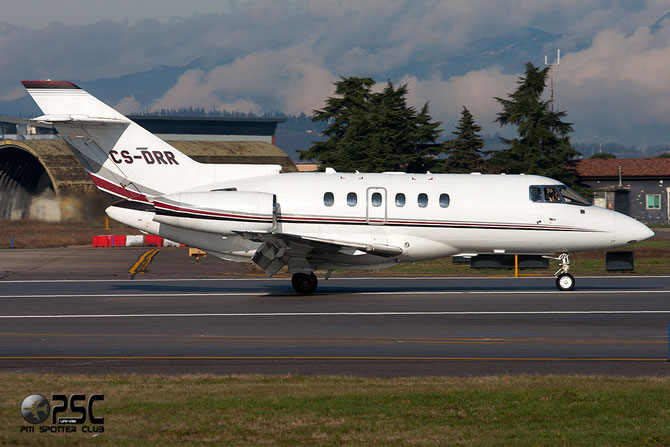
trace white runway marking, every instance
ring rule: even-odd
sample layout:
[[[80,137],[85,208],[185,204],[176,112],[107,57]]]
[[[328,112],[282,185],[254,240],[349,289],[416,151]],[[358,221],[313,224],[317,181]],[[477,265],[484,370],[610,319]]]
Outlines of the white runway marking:
[[[34,319],[89,318],[141,318],[150,317],[154,318],[197,317],[303,317],[326,316],[456,316],[499,315],[503,316],[518,315],[624,315],[647,314],[670,314],[670,310],[575,310],[559,311],[554,311],[410,311],[404,312],[400,311],[390,312],[271,312],[249,313],[158,313],[136,314],[75,314],[53,315],[2,315],[0,319]]]
[[[356,295],[360,296],[369,295],[558,295],[564,297],[572,295],[579,295],[628,294],[670,294],[670,289],[639,290],[609,289],[607,290],[590,290],[563,292],[556,290],[535,291],[529,290],[459,290],[447,291],[437,290],[415,291],[383,291],[343,292],[349,295]],[[95,294],[26,294],[0,295],[0,299],[7,298],[15,299],[20,298],[108,298],[112,297],[125,298],[157,297],[162,298],[197,297],[266,296],[305,296],[289,292],[278,293],[268,292],[208,292],[200,293],[196,292],[190,293],[121,293]],[[334,291],[330,293],[318,293],[309,296],[317,297],[334,296],[340,293]]]
[[[22,280],[1,280],[0,284],[5,283],[68,283],[97,282],[101,283],[116,282],[127,282],[131,283],[144,282],[177,282],[192,281],[205,282],[220,281],[224,282],[233,281],[290,281],[289,277],[275,277],[271,278],[265,277],[241,277],[237,278],[179,278],[115,279],[60,279]],[[549,280],[555,278],[550,275],[545,276],[523,277],[518,278],[499,276],[486,277],[478,276],[469,277],[465,276],[461,277],[449,276],[418,276],[358,277],[332,277],[325,281],[331,282],[340,281],[361,280],[365,281],[378,280],[488,280]],[[580,276],[576,279],[619,279],[623,280],[628,279],[652,278],[656,279],[661,278],[670,278],[670,276],[664,275],[643,276],[641,275],[633,275],[629,276]]]

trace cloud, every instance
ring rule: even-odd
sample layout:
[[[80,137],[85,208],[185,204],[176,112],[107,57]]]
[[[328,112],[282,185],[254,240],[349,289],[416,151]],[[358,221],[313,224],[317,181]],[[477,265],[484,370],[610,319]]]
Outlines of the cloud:
[[[460,116],[463,106],[467,107],[473,115],[477,123],[482,126],[484,133],[492,134],[500,131],[499,125],[494,123],[496,113],[500,111],[500,107],[494,97],[504,97],[506,92],[512,92],[516,87],[517,76],[502,73],[499,67],[493,67],[483,70],[473,71],[461,76],[455,76],[443,81],[438,75],[426,80],[421,80],[409,74],[401,79],[401,83],[407,83],[409,88],[408,103],[418,109],[429,101],[430,115],[444,122],[442,127],[445,131],[445,137],[453,129]]]
[[[218,91],[217,84],[210,81],[208,74],[202,70],[189,70],[179,78],[176,85],[172,88],[163,96],[148,106],[148,109],[156,111],[163,109],[176,109],[194,107],[204,108],[205,110],[234,111],[260,113],[262,110],[261,106],[251,100],[244,98],[238,98],[231,101],[226,101]]]
[[[273,108],[287,113],[298,114],[321,107],[327,94],[332,88],[332,83],[337,77],[316,61],[320,58],[312,54],[309,44],[301,44],[295,46],[274,51],[270,50],[253,53],[235,60],[229,64],[220,65],[208,71],[198,69],[187,71],[167,93],[150,105],[148,109],[177,108],[193,105],[210,109],[221,109],[225,103],[230,104],[241,99],[260,98],[266,106],[266,110]],[[256,105],[254,110],[258,111],[260,107]]]
[[[278,110],[288,113],[312,112],[333,92],[332,82],[340,75],[372,76],[378,81],[408,82],[411,103],[418,107],[430,100],[432,116],[446,123],[442,127],[448,132],[459,117],[462,104],[468,107],[487,133],[501,130],[492,122],[500,106],[491,98],[512,92],[523,66],[505,57],[480,53],[510,49],[533,27],[561,37],[523,54],[541,64],[543,52],[552,53],[560,46],[564,56],[557,76],[557,106],[567,110],[580,138],[593,139],[595,135],[618,138],[643,131],[668,140],[660,130],[670,109],[670,83],[665,81],[670,62],[670,19],[651,27],[669,8],[666,0],[509,0],[494,2],[486,0],[377,0],[357,1],[297,0],[289,2],[253,0],[227,3],[224,9],[201,7],[196,11],[222,11],[166,21],[153,20],[150,8],[136,7],[132,12],[133,22],[94,21],[90,23],[29,26],[0,23],[0,54],[6,63],[0,73],[0,99],[11,100],[21,95],[18,80],[47,78],[86,81],[148,70],[161,65],[184,66],[205,55],[208,63],[191,66],[164,95],[146,104],[138,104],[138,92],[128,91],[118,107],[129,109],[196,107],[260,112]],[[118,8],[131,8],[132,2],[123,2]],[[477,63],[467,64],[475,54]],[[160,12],[163,19],[171,14]]]
[[[134,96],[126,96],[112,107],[123,114],[130,114],[138,112],[141,110],[141,106]]]
[[[622,134],[630,134],[629,141],[639,144],[647,139],[656,139],[659,135],[648,134],[650,127],[659,126],[667,128],[670,114],[670,83],[667,76],[670,71],[670,26],[666,26],[653,32],[647,27],[640,27],[630,34],[614,30],[606,30],[596,34],[591,46],[581,51],[569,54],[563,58],[557,74],[557,105],[568,110],[570,120],[576,123],[575,128],[582,138],[601,141],[620,138]]]
[[[46,26],[34,27],[0,23],[0,54],[7,63],[0,73],[0,97],[6,96],[20,78],[42,78],[88,80],[111,77],[149,69],[159,65],[185,65],[204,55],[226,62],[256,53],[298,47],[309,41],[313,55],[323,60],[322,66],[336,74],[366,74],[384,77],[409,64],[438,64],[449,56],[461,54],[484,36],[502,35],[519,28],[549,23],[557,31],[563,31],[563,26],[601,4],[621,15],[621,8],[608,7],[606,0],[567,0],[567,7],[559,7],[549,0],[509,0],[501,3],[482,0],[424,1],[397,0],[341,1],[309,0],[289,2],[259,0],[231,4],[223,13],[206,14],[164,22],[141,18],[141,8],[135,8],[138,19],[131,23],[100,20],[85,24],[66,24],[53,22]],[[130,1],[118,6],[129,8]],[[151,17],[150,12],[144,11],[145,16]]]

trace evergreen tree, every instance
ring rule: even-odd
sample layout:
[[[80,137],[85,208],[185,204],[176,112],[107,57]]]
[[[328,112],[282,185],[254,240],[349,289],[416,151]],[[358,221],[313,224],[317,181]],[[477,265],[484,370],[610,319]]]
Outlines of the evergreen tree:
[[[569,162],[580,154],[571,145],[568,134],[573,131],[572,124],[563,121],[566,115],[565,111],[552,111],[550,101],[542,99],[550,67],[540,69],[527,61],[525,73],[518,81],[519,86],[515,92],[508,95],[508,99],[495,98],[502,106],[503,111],[498,113],[496,121],[502,126],[513,125],[517,127],[517,137],[512,139],[500,138],[503,142],[509,144],[510,148],[492,153],[490,164],[498,172],[535,174],[554,178],[570,186],[576,186],[577,176]]]
[[[403,84],[397,88],[389,81],[383,91],[379,93],[370,92],[374,82],[371,78],[343,77],[335,84],[337,97],[329,97],[323,109],[314,111],[313,121],[324,121],[329,125],[323,134],[329,138],[325,141],[316,143],[307,151],[299,151],[301,160],[313,160],[319,162],[323,168],[331,167],[339,171],[352,171],[379,172],[393,170],[405,170],[409,172],[424,172],[434,165],[438,149],[435,142],[439,134],[439,122],[432,122],[426,103],[420,113],[406,104],[407,86]]]
[[[444,143],[444,152],[449,156],[443,163],[441,169],[447,173],[461,173],[480,172],[486,170],[486,163],[481,154],[484,142],[479,133],[482,127],[475,123],[473,116],[467,108],[463,106],[461,117],[455,131],[451,132],[457,137]]]
[[[615,154],[604,152],[599,152],[594,154],[589,158],[594,159],[613,159],[617,158]]]

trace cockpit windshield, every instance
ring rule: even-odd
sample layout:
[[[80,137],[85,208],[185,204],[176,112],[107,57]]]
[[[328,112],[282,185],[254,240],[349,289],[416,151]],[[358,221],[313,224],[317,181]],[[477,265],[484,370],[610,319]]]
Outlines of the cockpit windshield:
[[[591,203],[569,188],[562,185],[558,187],[563,199],[566,203],[579,205],[584,206],[591,206]]]
[[[564,203],[582,206],[589,206],[592,204],[565,185],[534,185],[530,187],[529,192],[530,200],[534,202],[560,203]]]

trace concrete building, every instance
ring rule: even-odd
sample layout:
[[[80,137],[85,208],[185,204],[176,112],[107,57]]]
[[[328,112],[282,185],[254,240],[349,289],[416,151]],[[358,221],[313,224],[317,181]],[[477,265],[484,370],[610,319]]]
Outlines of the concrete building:
[[[577,161],[576,166],[580,181],[593,189],[594,193],[592,199],[595,205],[612,209],[626,214],[647,224],[658,225],[670,225],[670,158],[654,158],[650,159],[632,158],[626,159],[588,159]]]
[[[50,128],[34,127],[28,120],[13,118],[0,118],[0,219],[32,219],[58,221],[92,219],[100,216],[108,205],[66,144]],[[278,164],[283,167],[283,172],[296,172],[296,167],[287,155],[274,144],[276,127],[283,119],[196,118],[132,116],[133,120],[197,161],[204,163],[231,163]]]

